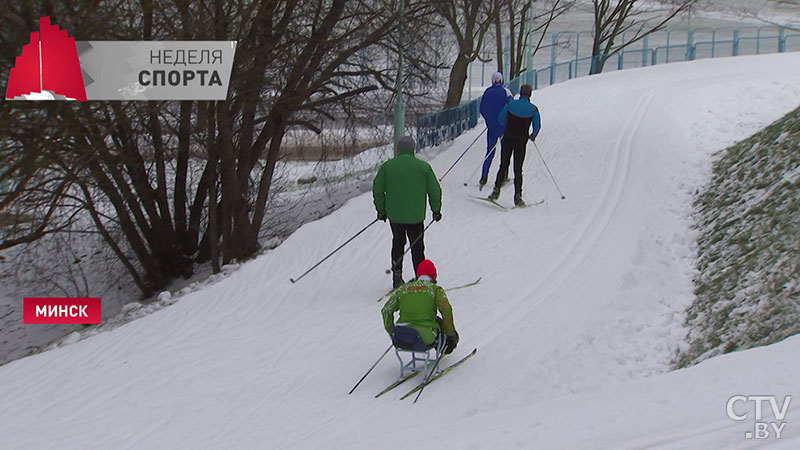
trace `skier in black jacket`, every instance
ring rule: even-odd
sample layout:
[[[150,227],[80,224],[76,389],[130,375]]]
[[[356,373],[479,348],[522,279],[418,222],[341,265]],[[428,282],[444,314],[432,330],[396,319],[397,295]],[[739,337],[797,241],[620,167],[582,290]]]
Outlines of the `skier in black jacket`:
[[[508,105],[501,110],[498,119],[504,127],[504,132],[501,144],[501,163],[496,179],[494,189],[489,198],[495,201],[499,198],[501,187],[508,174],[508,170],[512,155],[514,159],[514,183],[515,191],[514,202],[516,206],[525,206],[522,196],[522,189],[523,179],[522,168],[526,152],[526,145],[529,138],[532,142],[539,133],[541,126],[539,110],[530,100],[532,88],[529,84],[521,85],[519,98],[511,101]],[[533,126],[532,134],[529,130]]]

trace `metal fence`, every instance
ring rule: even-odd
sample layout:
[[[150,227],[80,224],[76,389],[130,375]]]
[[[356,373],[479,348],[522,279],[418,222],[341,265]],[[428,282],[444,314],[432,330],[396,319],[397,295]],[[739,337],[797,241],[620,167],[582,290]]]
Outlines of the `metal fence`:
[[[736,28],[692,29],[681,32],[669,31],[644,38],[638,48],[629,48],[610,55],[601,72],[643,67],[659,64],[709,58],[800,51],[800,33],[779,27],[765,26],[756,28]],[[574,37],[574,53],[570,59],[559,61],[557,51],[552,51],[549,66],[528,71],[506,83],[507,87],[516,94],[522,84],[529,84],[536,90],[561,82],[589,74],[594,60],[599,57],[580,56],[580,41],[587,42],[586,32],[574,33],[554,33],[552,39],[553,43],[559,42],[559,36]],[[420,148],[434,146],[455,138],[478,123],[480,96],[456,107],[417,118],[417,140]]]

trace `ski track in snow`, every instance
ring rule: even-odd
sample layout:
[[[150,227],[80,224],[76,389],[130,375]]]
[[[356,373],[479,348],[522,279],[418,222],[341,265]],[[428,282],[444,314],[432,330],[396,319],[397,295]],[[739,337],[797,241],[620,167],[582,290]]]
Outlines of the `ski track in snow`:
[[[450,293],[461,343],[448,365],[478,346],[478,355],[426,389],[417,404],[396,401],[414,382],[375,400],[373,396],[398,376],[397,360],[391,351],[351,396],[347,392],[389,344],[375,299],[390,287],[391,279],[382,272],[389,266],[389,226],[380,221],[296,284],[288,283],[375,218],[370,194],[355,197],[329,216],[303,226],[276,249],[247,264],[218,283],[185,296],[171,306],[106,333],[0,367],[0,448],[117,449],[164,448],[653,448],[749,448],[754,442],[743,440],[746,425],[726,418],[725,403],[731,395],[797,394],[800,383],[799,337],[765,348],[718,357],[688,369],[668,373],[671,355],[683,338],[683,310],[691,303],[695,236],[690,215],[692,195],[709,176],[711,155],[773,121],[800,104],[800,54],[787,54],[679,63],[582,78],[534,92],[533,100],[542,111],[543,127],[537,143],[567,198],[558,196],[533,144],[528,146],[524,180],[526,196],[547,196],[544,205],[509,211],[481,207],[468,197],[475,189],[465,187],[486,153],[481,138],[443,183],[443,219],[426,232],[426,255],[436,262],[442,286],[455,286],[482,277],[480,284]],[[483,128],[464,133],[430,162],[442,174]],[[800,441],[800,399],[789,409],[789,424],[776,448]],[[500,200],[508,202],[514,187],[505,187]],[[410,256],[405,257],[405,277],[411,277]]]

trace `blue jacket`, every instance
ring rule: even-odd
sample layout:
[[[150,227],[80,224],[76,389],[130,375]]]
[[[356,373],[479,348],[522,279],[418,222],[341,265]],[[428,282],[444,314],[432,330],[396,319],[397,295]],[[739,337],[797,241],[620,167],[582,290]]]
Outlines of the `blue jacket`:
[[[506,106],[501,111],[498,116],[498,121],[504,127],[504,137],[516,137],[526,139],[537,136],[541,127],[540,115],[537,107],[526,97],[520,97],[519,99],[513,100]],[[530,126],[533,125],[533,132],[529,134]]]
[[[499,123],[498,118],[499,113],[513,97],[510,91],[501,84],[497,84],[486,89],[481,99],[480,106],[480,112],[484,119],[487,127],[490,133],[498,136],[503,134],[504,126]]]

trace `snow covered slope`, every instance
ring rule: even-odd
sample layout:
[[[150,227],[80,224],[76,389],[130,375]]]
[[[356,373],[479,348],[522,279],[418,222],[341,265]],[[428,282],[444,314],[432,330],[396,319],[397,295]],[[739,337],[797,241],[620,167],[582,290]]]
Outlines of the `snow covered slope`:
[[[397,377],[397,363],[390,354],[350,397],[346,393],[389,344],[375,300],[391,286],[388,275],[390,235],[388,224],[378,223],[297,284],[288,282],[375,218],[369,195],[355,198],[329,216],[300,228],[282,246],[247,264],[226,279],[149,316],[92,338],[0,367],[0,449],[303,448],[648,448],[728,448],[752,445],[743,435],[753,429],[753,422],[728,419],[725,402],[734,395],[789,395],[800,393],[800,337],[772,346],[713,359],[689,369],[666,373],[674,350],[683,339],[683,310],[692,300],[694,237],[690,220],[692,195],[707,180],[712,153],[755,132],[800,104],[800,53],[679,63],[582,78],[533,93],[544,125],[537,143],[567,198],[561,201],[531,144],[525,166],[525,195],[529,201],[546,195],[545,205],[507,212],[469,198],[484,151],[476,145],[443,182],[443,220],[428,229],[425,254],[437,264],[440,284],[449,287],[483,277],[479,285],[450,293],[461,342],[455,358],[478,346],[478,356],[425,390],[418,404],[397,400],[405,388],[375,400],[372,396]],[[480,131],[479,127],[461,137],[431,162],[441,175]],[[788,449],[800,444],[800,399],[790,405],[781,443]],[[513,188],[505,188],[500,201],[510,205]]]

